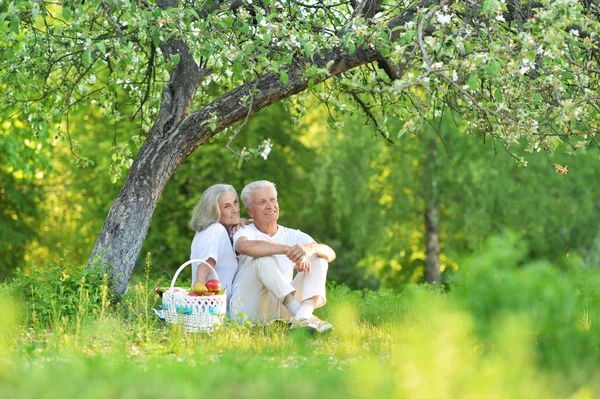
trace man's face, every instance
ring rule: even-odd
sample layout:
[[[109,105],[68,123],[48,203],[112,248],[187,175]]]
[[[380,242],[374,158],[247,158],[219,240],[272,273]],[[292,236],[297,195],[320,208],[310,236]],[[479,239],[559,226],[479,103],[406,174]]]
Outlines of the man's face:
[[[252,192],[251,201],[251,207],[247,209],[249,215],[254,219],[255,223],[260,225],[275,222],[278,220],[279,212],[279,207],[275,191],[270,187],[265,187],[256,189]]]

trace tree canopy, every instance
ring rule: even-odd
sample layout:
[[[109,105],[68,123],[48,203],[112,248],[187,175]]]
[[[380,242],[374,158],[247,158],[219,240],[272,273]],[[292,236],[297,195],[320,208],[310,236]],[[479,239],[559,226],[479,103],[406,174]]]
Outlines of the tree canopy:
[[[179,165],[196,149],[222,130],[232,136],[228,144],[241,160],[260,153],[267,143],[254,148],[236,147],[235,136],[253,113],[279,101],[302,108],[303,104],[288,101],[295,94],[309,89],[332,110],[363,113],[382,136],[391,141],[406,133],[419,133],[423,125],[448,112],[462,131],[507,150],[519,163],[526,164],[523,152],[554,151],[561,145],[571,153],[599,147],[598,136],[599,9],[594,1],[401,1],[376,0],[324,1],[259,1],[203,2],[159,0],[154,3],[130,0],[49,1],[0,2],[0,28],[2,111],[24,122],[34,135],[50,132],[67,137],[72,151],[83,166],[90,161],[78,153],[76,133],[70,129],[69,116],[81,106],[92,104],[112,119],[106,130],[112,137],[113,175],[130,168],[122,192],[113,204],[90,258],[99,254],[118,276],[115,290],[123,293],[161,192]],[[118,126],[135,122],[137,130],[123,133]],[[143,143],[135,161],[130,141]],[[555,163],[557,172],[567,173],[567,167]]]

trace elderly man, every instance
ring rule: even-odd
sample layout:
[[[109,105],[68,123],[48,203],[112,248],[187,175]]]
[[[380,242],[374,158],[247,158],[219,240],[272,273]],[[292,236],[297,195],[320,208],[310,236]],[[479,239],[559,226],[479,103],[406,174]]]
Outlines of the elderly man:
[[[241,197],[247,211],[255,223],[237,231],[233,238],[234,248],[240,254],[238,270],[235,277],[230,305],[231,315],[244,314],[252,321],[267,321],[275,319],[287,319],[292,321],[292,328],[303,327],[319,332],[326,332],[332,328],[331,324],[313,315],[314,309],[323,306],[326,302],[325,286],[328,263],[335,259],[335,253],[329,246],[317,243],[308,235],[298,230],[291,229],[278,225],[279,207],[275,185],[268,181],[259,181],[248,184],[242,191]],[[293,278],[293,269],[297,269],[297,274]]]

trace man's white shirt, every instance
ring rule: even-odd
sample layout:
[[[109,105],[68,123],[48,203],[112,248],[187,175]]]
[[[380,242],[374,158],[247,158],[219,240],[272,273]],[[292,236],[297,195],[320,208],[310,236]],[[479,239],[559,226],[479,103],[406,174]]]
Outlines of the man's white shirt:
[[[245,237],[249,240],[259,240],[288,245],[292,246],[298,244],[307,244],[316,242],[309,235],[299,230],[287,228],[278,224],[278,230],[272,237],[258,230],[254,224],[238,229],[233,238],[233,248],[235,249],[236,243],[241,237]],[[234,293],[242,279],[250,263],[254,259],[250,256],[239,254],[238,259],[238,270],[234,279],[233,288]],[[285,277],[291,282],[293,277],[293,264],[284,253],[283,255],[275,255],[279,265]]]

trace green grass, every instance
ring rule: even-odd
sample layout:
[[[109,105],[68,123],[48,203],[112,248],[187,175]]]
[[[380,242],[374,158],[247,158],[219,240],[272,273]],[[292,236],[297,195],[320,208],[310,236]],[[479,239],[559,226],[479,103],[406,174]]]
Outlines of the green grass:
[[[546,263],[522,264],[523,254],[514,242],[500,240],[492,243],[484,253],[468,260],[447,292],[422,286],[408,286],[401,293],[352,291],[344,286],[330,286],[327,306],[318,312],[320,316],[333,322],[335,329],[330,334],[313,336],[290,332],[279,326],[249,326],[229,325],[211,334],[189,334],[157,320],[148,310],[159,305],[151,285],[146,279],[134,286],[118,304],[91,306],[65,317],[40,322],[28,316],[32,308],[5,288],[0,308],[0,398],[76,397],[97,398],[192,398],[203,397],[232,398],[572,398],[594,398],[600,391],[600,335],[598,330],[600,270],[579,268],[561,271]]]

